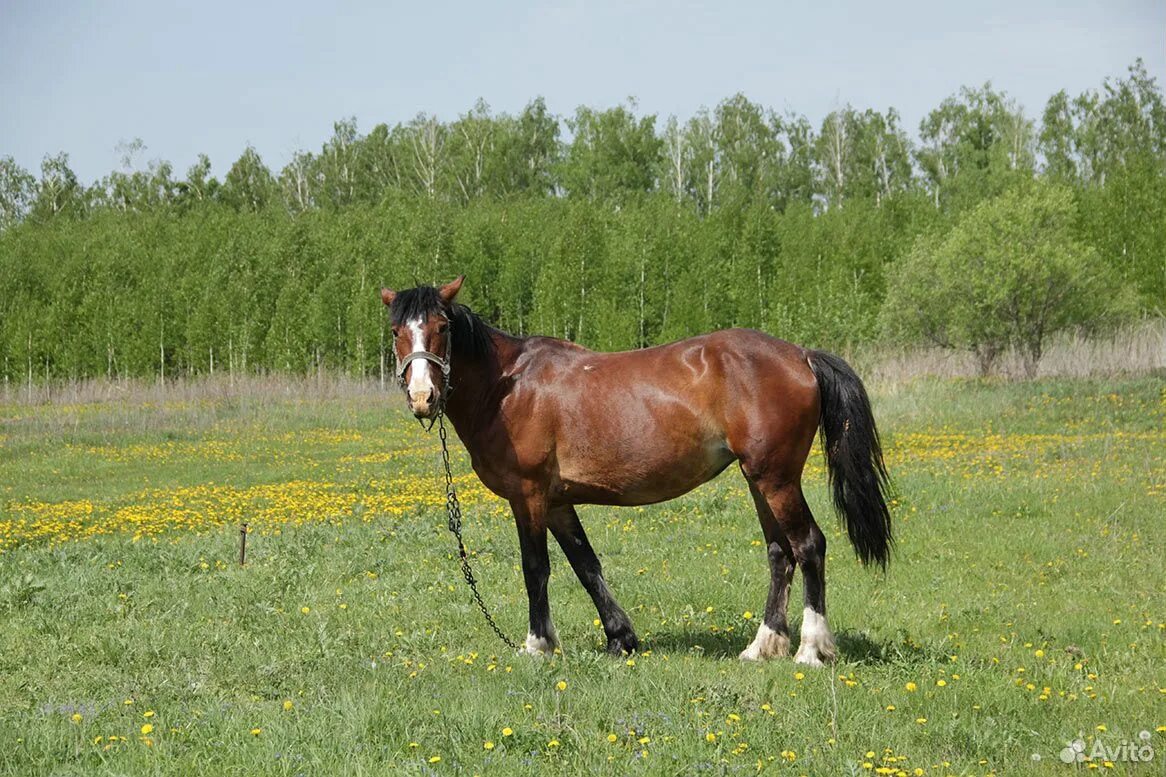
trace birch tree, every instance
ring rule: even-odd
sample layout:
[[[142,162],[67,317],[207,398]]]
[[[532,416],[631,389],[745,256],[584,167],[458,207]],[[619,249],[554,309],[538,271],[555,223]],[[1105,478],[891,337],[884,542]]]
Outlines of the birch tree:
[[[447,137],[447,129],[434,115],[421,113],[408,126],[407,134],[412,153],[413,178],[417,190],[428,199],[435,199],[438,194],[438,184],[444,171],[446,163],[445,149]]]
[[[714,118],[707,109],[702,108],[689,121],[686,128],[687,142],[691,151],[688,176],[689,188],[693,195],[698,211],[706,216],[712,212],[714,205],[718,200],[717,193],[721,180],[721,171],[720,148],[717,125]]]
[[[489,188],[489,166],[495,140],[495,122],[490,113],[490,108],[484,100],[479,99],[471,110],[461,116],[449,128],[449,168],[455,185],[456,195],[463,204],[483,196]]]
[[[831,112],[824,120],[815,145],[818,163],[821,194],[828,208],[841,208],[847,193],[854,150],[854,111],[849,106]]]
[[[0,232],[16,224],[25,218],[34,200],[36,180],[28,171],[19,166],[11,156],[0,157]]]
[[[670,116],[666,124],[663,136],[664,150],[660,179],[662,189],[669,194],[676,203],[682,203],[688,193],[688,169],[690,165],[691,150],[688,144],[688,139],[675,116]]]

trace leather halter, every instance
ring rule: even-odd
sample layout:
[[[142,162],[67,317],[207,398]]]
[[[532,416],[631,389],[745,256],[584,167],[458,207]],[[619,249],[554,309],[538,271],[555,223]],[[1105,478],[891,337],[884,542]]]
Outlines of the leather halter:
[[[448,379],[451,371],[451,363],[448,357],[451,356],[452,336],[452,324],[446,330],[446,348],[447,358],[444,359],[436,354],[426,351],[414,351],[398,361],[396,373],[398,382],[403,389],[405,385],[405,371],[412,362],[421,359],[431,362],[440,369],[446,382],[445,391],[442,392],[443,397],[450,387]]]
[[[449,376],[451,367],[449,361],[433,353],[426,351],[416,351],[409,354],[403,359],[399,361],[397,372],[398,379],[402,382],[404,381],[404,373],[410,363],[417,360],[422,359],[429,361],[437,365],[446,379]]]

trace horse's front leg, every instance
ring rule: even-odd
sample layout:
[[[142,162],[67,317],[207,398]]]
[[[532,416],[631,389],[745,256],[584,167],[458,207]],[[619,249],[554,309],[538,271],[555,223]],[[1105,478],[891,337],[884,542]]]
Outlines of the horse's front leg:
[[[545,505],[537,500],[512,500],[511,505],[514,513],[519,540],[524,578],[529,604],[529,630],[525,642],[524,649],[529,655],[552,654],[557,644],[557,637],[551,620],[548,595],[548,585],[550,566],[548,553]]]
[[[595,604],[607,638],[607,652],[613,655],[636,652],[639,645],[629,618],[613,597],[604,579],[601,564],[588,540],[574,507],[566,505],[552,509],[547,518],[552,532],[578,577]]]

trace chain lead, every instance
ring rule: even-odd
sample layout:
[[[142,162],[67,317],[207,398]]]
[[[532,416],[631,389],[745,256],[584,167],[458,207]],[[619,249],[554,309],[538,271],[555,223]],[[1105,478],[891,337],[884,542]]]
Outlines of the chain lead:
[[[444,413],[439,411],[437,418],[446,485],[446,507],[448,518],[448,529],[456,539],[462,573],[477,605],[487,623],[502,642],[515,652],[520,648],[500,630],[486,606],[477,588],[477,582],[469,562],[468,554],[462,538],[462,521],[460,505],[454,485],[447,442],[447,431],[444,425]]]

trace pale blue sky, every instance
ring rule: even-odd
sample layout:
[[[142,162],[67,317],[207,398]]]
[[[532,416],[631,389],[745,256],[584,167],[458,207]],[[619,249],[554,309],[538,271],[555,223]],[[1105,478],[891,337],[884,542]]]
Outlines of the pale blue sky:
[[[539,94],[557,114],[570,114],[579,103],[603,108],[635,95],[643,111],[685,117],[738,91],[768,107],[805,113],[815,123],[838,105],[899,109],[913,135],[922,116],[961,86],[993,81],[1038,116],[1051,93],[1095,88],[1141,56],[1160,83],[1166,80],[1166,1],[982,0],[978,2],[658,2],[436,3],[284,1],[279,3],[130,1],[104,4],[49,0],[0,0],[0,152],[35,170],[43,154],[68,151],[79,177],[88,182],[118,166],[118,141],[143,138],[148,158],[169,159],[181,175],[201,151],[209,154],[220,176],[249,142],[277,172],[297,148],[319,149],[337,118],[356,115],[361,131],[406,120],[423,110],[451,120],[483,96],[495,110],[516,112]]]

